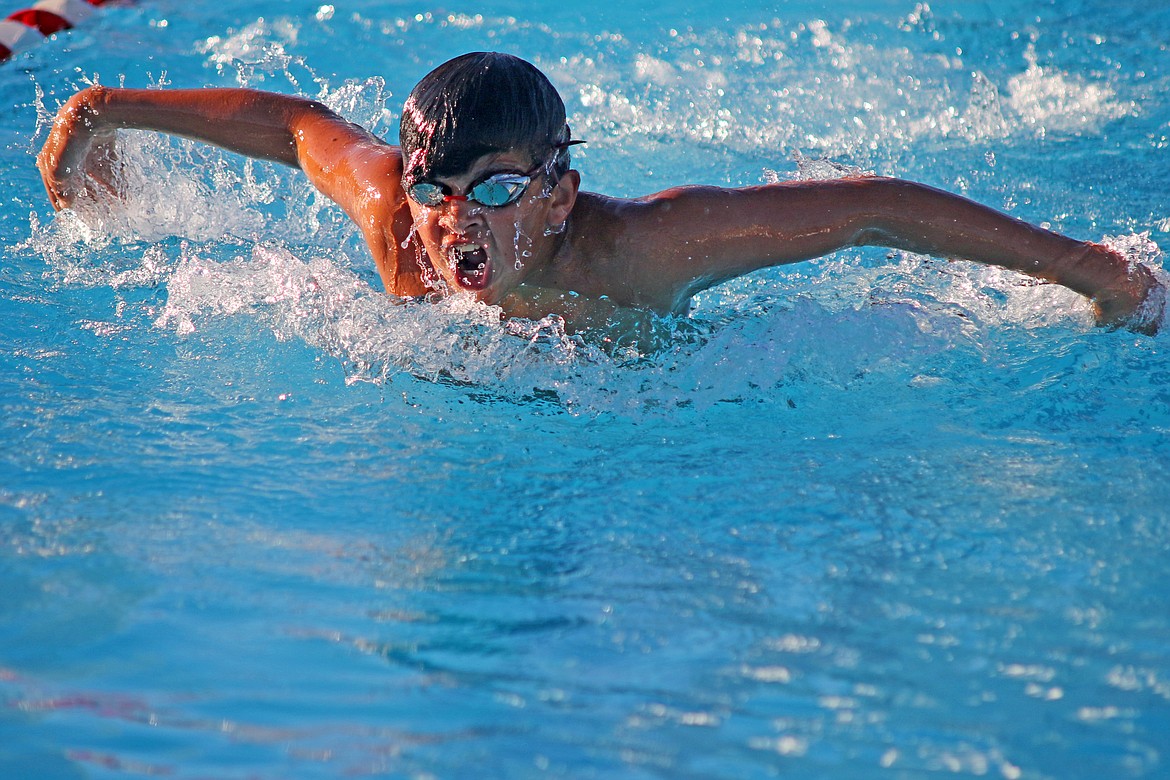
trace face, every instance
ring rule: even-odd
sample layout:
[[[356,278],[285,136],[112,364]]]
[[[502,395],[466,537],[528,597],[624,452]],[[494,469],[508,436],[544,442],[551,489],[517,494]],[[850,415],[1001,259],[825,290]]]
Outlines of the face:
[[[496,304],[521,283],[546,267],[559,245],[560,235],[555,231],[564,224],[575,198],[574,178],[566,175],[554,187],[542,168],[535,173],[524,195],[514,204],[493,208],[468,200],[450,200],[434,206],[423,206],[408,198],[415,229],[427,251],[431,263],[449,290],[469,292],[485,303]],[[458,176],[426,178],[430,183],[443,185],[451,195],[464,196],[480,181],[495,174],[522,174],[533,170],[533,161],[525,153],[510,151],[486,155],[476,160],[467,171]]]

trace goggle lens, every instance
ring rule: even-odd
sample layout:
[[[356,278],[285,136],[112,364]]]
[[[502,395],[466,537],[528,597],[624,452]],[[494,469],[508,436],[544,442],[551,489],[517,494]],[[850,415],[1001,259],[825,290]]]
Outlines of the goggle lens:
[[[531,182],[531,175],[500,173],[488,177],[472,186],[467,196],[451,196],[446,186],[424,181],[409,186],[408,193],[412,200],[422,206],[435,207],[448,200],[468,200],[490,208],[497,208],[512,204],[522,197]]]
[[[490,177],[474,186],[469,193],[469,199],[490,207],[501,207],[512,203],[519,199],[525,192],[531,180],[528,176],[503,174]]]
[[[419,182],[410,186],[408,193],[413,200],[420,205],[433,207],[441,204],[445,198],[445,194],[442,188],[438,185],[427,182]]]

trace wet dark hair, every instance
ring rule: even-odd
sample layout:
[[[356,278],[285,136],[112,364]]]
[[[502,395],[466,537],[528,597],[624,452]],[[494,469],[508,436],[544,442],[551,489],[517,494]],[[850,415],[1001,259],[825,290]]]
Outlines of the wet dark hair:
[[[477,52],[456,57],[435,68],[414,87],[405,104],[400,124],[400,143],[404,160],[404,182],[413,183],[425,178],[460,175],[482,155],[518,149],[528,152],[535,166],[557,154],[551,172],[556,179],[568,171],[570,133],[563,101],[545,75],[533,65],[517,57],[503,53]]]

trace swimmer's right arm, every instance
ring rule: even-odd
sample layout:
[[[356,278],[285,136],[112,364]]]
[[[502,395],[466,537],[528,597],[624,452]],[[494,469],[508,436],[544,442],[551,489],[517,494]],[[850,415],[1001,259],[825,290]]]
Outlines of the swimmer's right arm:
[[[221,88],[162,90],[123,89],[94,86],[75,94],[60,108],[37,162],[54,208],[69,208],[82,192],[98,196],[100,188],[117,195],[115,137],[117,129],[157,131],[212,144],[243,155],[300,168],[319,191],[339,205],[361,229],[387,290],[403,296],[427,292],[413,254],[402,263],[399,249],[410,239],[411,217],[401,185],[401,150],[346,120],[319,102],[295,96],[245,89]]]
[[[278,162],[303,169],[317,187],[353,215],[354,201],[364,192],[360,158],[364,156],[380,163],[382,168],[400,166],[397,149],[345,120],[320,103],[299,97],[247,89],[196,89],[162,90],[122,89],[93,86],[74,95],[60,108],[37,162],[54,208],[67,208],[86,185],[85,174],[103,180],[109,177],[103,167],[112,155],[114,133],[119,129],[153,130],[209,143],[250,157]]]

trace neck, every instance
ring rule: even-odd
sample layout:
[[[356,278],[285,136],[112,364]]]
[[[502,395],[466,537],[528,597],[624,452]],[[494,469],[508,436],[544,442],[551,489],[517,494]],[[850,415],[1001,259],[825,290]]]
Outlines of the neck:
[[[525,280],[528,283],[545,286],[558,276],[569,255],[569,249],[570,245],[567,239],[570,224],[567,220],[562,230],[557,231],[547,230],[542,243],[542,251],[538,254],[542,259]]]

